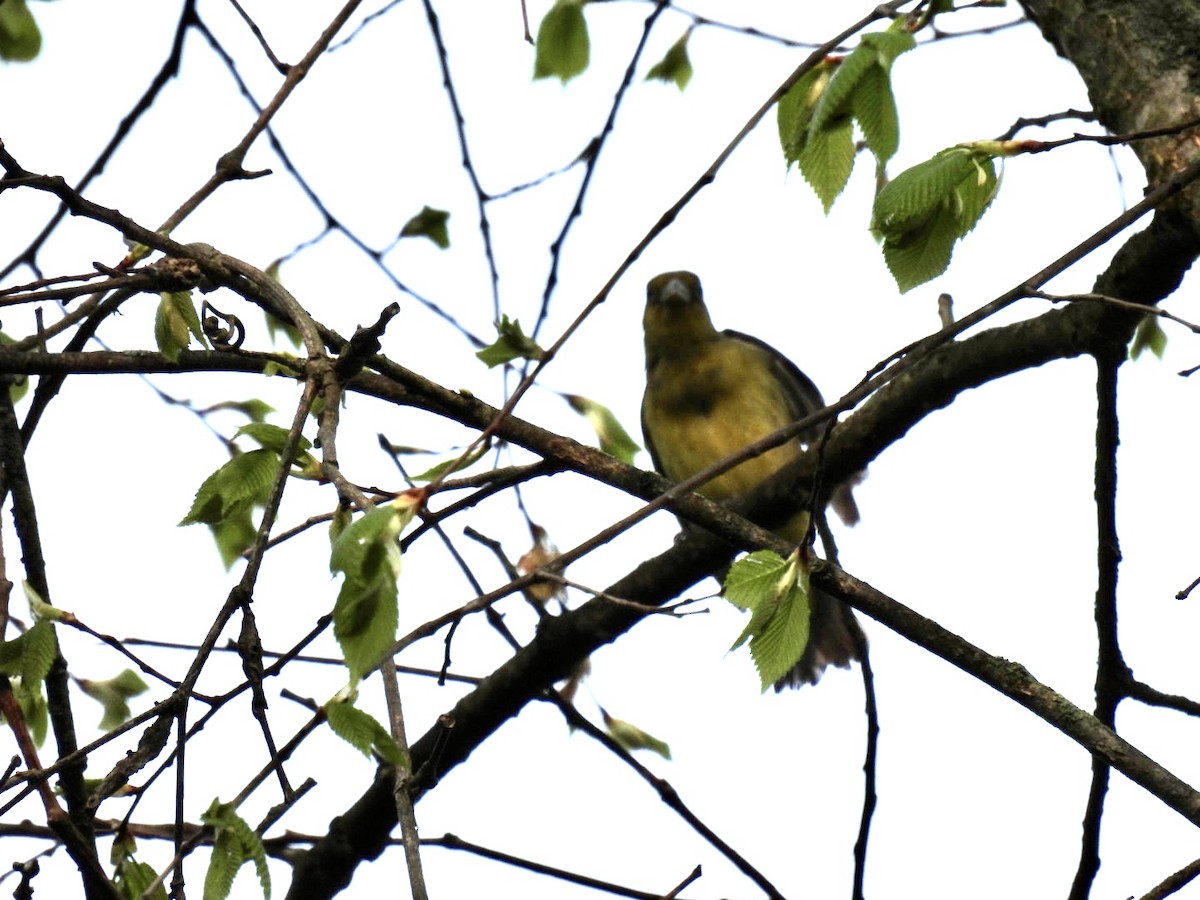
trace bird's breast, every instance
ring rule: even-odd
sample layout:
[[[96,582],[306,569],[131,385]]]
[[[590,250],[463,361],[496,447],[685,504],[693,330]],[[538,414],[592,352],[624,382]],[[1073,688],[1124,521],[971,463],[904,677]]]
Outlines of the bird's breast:
[[[650,375],[645,400],[645,412],[664,474],[676,481],[684,479],[791,422],[789,406],[771,372],[753,359],[743,359],[739,347],[737,352],[707,352],[688,359],[662,359]],[[700,493],[718,499],[733,496],[750,490],[798,455],[797,442],[791,442],[741,464],[700,488]]]

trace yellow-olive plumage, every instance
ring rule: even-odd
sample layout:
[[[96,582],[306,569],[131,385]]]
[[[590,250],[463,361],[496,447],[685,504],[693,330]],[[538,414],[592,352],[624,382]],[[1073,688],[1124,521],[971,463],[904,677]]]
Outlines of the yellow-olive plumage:
[[[647,380],[642,406],[642,426],[646,444],[657,470],[672,480],[681,481],[763,437],[824,407],[824,402],[816,386],[785,357],[757,339],[731,331],[716,331],[704,304],[699,278],[689,271],[660,274],[649,282],[644,320]],[[830,596],[814,590],[808,649],[795,668],[775,688],[815,683],[826,665],[848,666],[857,657],[862,634],[848,606]],[[719,501],[748,492],[798,456],[803,447],[800,438],[740,464],[699,488],[699,493]],[[800,511],[775,532],[796,544],[807,540],[808,513]],[[831,503],[848,524],[857,521],[858,513],[847,485],[834,490]]]

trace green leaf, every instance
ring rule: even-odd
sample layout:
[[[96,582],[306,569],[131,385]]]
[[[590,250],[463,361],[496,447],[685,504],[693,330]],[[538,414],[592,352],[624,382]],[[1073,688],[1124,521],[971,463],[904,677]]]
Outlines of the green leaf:
[[[20,375],[10,374],[10,386],[9,390],[11,403],[16,404],[27,394],[30,383],[30,377],[27,375]],[[0,346],[12,345],[15,341],[12,337],[0,331]]]
[[[181,352],[189,346],[191,337],[195,336],[200,346],[207,347],[207,343],[189,290],[182,292],[163,292],[157,309],[154,328],[156,343],[160,352],[173,362],[177,361]]]
[[[483,442],[464,458],[460,454],[436,464],[423,472],[412,477],[413,482],[427,482],[442,478],[450,473],[464,470],[473,464],[489,451],[490,443]]]
[[[810,133],[827,128],[834,121],[848,116],[851,108],[853,95],[857,89],[860,81],[877,63],[876,53],[865,44],[861,44],[836,66],[828,83],[814,107]]]
[[[34,742],[39,747],[43,745],[48,733],[48,705],[40,681],[34,684],[29,684],[23,679],[13,685],[14,694],[21,708],[25,723]]]
[[[282,427],[260,422],[253,422],[242,426],[235,432],[235,437],[248,436],[263,448],[281,455],[285,449],[289,436],[289,430]],[[306,451],[312,447],[311,441],[301,435],[297,447],[297,452]]]
[[[346,701],[328,703],[323,710],[333,732],[369,757],[373,752],[388,763],[398,766],[410,764],[394,739],[375,718]]]
[[[490,368],[507,363],[518,358],[540,360],[544,355],[543,349],[534,341],[524,333],[518,320],[510,320],[506,315],[502,315],[501,319],[496,325],[499,337],[494,343],[476,353],[477,357]]]
[[[213,412],[221,410],[229,410],[239,412],[246,416],[251,422],[258,423],[265,422],[266,417],[276,410],[264,401],[254,398],[243,401],[224,401],[207,408],[205,412]]]
[[[671,757],[669,745],[653,736],[629,722],[611,717],[605,710],[601,709],[602,715],[606,730],[615,741],[627,750],[648,749],[670,761]]]
[[[690,28],[670,47],[662,60],[652,66],[646,76],[646,80],[660,80],[666,82],[674,82],[680,91],[684,90],[694,74],[687,50],[687,43],[691,33]]]
[[[39,620],[21,636],[25,642],[21,655],[21,665],[20,674],[23,684],[32,687],[39,685],[45,680],[58,654],[57,640],[53,626],[49,620]]]
[[[23,580],[22,587],[31,613],[35,620],[45,620],[51,622],[62,621],[65,611],[60,609],[45,601],[28,580]]]
[[[239,514],[254,504],[263,505],[268,498],[280,457],[278,453],[269,449],[260,449],[239,454],[228,461],[208,477],[199,488],[190,511],[179,524],[186,525],[201,522],[212,525]]]
[[[630,436],[610,409],[588,398],[574,394],[563,394],[564,397],[573,410],[586,418],[597,434],[601,450],[619,459],[632,466],[634,458],[641,448]]]
[[[401,230],[400,237],[426,237],[443,250],[450,246],[447,224],[450,213],[446,211],[425,206],[422,210],[405,224]]]
[[[102,680],[79,679],[78,684],[84,693],[101,703],[104,711],[99,727],[103,731],[107,732],[123,724],[130,716],[129,699],[147,691],[148,687],[138,674],[130,669],[126,669],[112,679]]]
[[[40,51],[42,42],[40,31],[24,0],[1,0],[0,5],[0,60],[26,62],[36,59]]]
[[[264,897],[269,900],[271,892],[270,878],[265,851],[260,838],[237,813],[233,805],[221,803],[215,798],[208,810],[201,815],[201,822],[213,829],[214,837],[209,869],[206,875],[203,894],[204,900],[224,900],[229,896],[234,880],[243,863],[253,860]]]
[[[723,595],[734,605],[751,612],[750,620],[731,650],[747,642],[764,691],[789,672],[803,654],[809,639],[810,600],[809,573],[797,549],[786,561],[771,551],[758,551],[735,563],[726,578]]]
[[[839,62],[833,59],[825,59],[798,80],[777,104],[777,123],[781,147],[788,165],[797,162],[809,139],[809,127],[812,121],[813,111]]]
[[[822,130],[810,129],[809,139],[798,159],[800,170],[819,197],[827,214],[833,203],[844,189],[854,165],[855,155],[852,120],[848,117],[829,122]]]
[[[46,677],[57,655],[57,643],[52,624],[44,619],[39,621],[12,640],[0,641],[0,674],[20,678],[29,685],[40,684]]]
[[[1129,354],[1130,360],[1137,360],[1147,348],[1159,359],[1163,358],[1167,342],[1167,336],[1160,323],[1158,315],[1148,313],[1142,318],[1137,327],[1130,346]]]
[[[245,507],[235,510],[218,522],[208,524],[217,547],[222,563],[227,570],[248,550],[252,547],[257,536],[257,527],[253,519],[251,506],[247,505]]]
[[[963,145],[942,151],[931,159],[903,172],[880,190],[874,205],[872,227],[882,238],[885,259],[902,293],[943,273],[948,266],[955,243],[972,230],[994,198],[999,185],[991,150],[999,147],[993,142],[989,146]]]
[[[333,610],[334,634],[339,643],[352,681],[357,682],[374,668],[394,640],[398,622],[397,581],[400,571],[401,557],[397,537],[416,512],[420,500],[398,498],[397,502],[373,509],[344,529],[335,539],[330,560],[331,571],[343,573],[344,580]]]
[[[897,152],[899,141],[899,120],[889,76],[878,65],[865,74],[859,88],[854,94],[851,105],[851,111],[863,134],[864,139],[878,162],[885,163]]]
[[[138,861],[133,857],[137,847],[134,838],[126,830],[120,830],[114,840],[110,853],[110,858],[114,868],[114,882],[119,896],[124,900],[139,900],[144,897],[147,890],[157,879],[157,872],[150,865]],[[167,894],[164,885],[160,884],[148,895],[150,900],[167,900]]]
[[[590,45],[583,9],[584,0],[557,0],[540,24],[537,34],[534,79],[557,77],[564,83],[582,73],[589,65]]]

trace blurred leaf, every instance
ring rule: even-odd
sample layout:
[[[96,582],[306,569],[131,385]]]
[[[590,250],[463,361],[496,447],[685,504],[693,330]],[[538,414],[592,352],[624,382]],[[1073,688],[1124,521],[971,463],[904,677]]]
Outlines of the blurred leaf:
[[[506,315],[502,315],[501,319],[496,325],[499,337],[493,344],[478,351],[475,355],[490,368],[507,363],[518,358],[540,360],[544,355],[544,351],[529,337],[523,331],[518,320],[510,320]]]
[[[557,77],[564,83],[582,73],[589,65],[590,45],[585,18],[582,10],[585,0],[558,0],[541,21],[537,34],[534,79]]]
[[[595,431],[599,440],[601,450],[630,465],[641,448],[630,436],[610,409],[589,398],[574,394],[563,394],[564,397],[574,411],[584,416]]]
[[[460,454],[452,458],[438,463],[421,473],[412,476],[412,482],[428,482],[443,478],[450,473],[464,470],[472,465],[488,452],[491,444],[485,441],[464,457]],[[418,452],[429,452],[427,451],[414,451]]]
[[[0,60],[22,62],[27,62],[36,58],[40,52],[42,41],[40,31],[24,0],[3,0],[0,4]]]
[[[207,408],[204,412],[213,412],[221,410],[230,410],[242,413],[253,423],[263,423],[268,415],[276,410],[264,401],[254,398],[243,401],[224,401]]]
[[[1161,325],[1158,315],[1148,313],[1142,318],[1137,327],[1130,346],[1129,356],[1132,361],[1139,358],[1145,350],[1149,350],[1161,361],[1165,352],[1167,341],[1167,336]]]
[[[658,739],[641,729],[628,722],[611,717],[606,710],[601,709],[605,727],[611,737],[624,748],[628,750],[648,749],[670,761],[671,756],[668,744]]]
[[[670,47],[662,60],[652,66],[646,76],[646,80],[657,80],[674,83],[680,91],[684,90],[691,79],[693,74],[693,68],[687,52],[687,43],[691,33],[690,28]]]
[[[103,731],[107,732],[123,724],[130,716],[129,699],[147,691],[148,687],[138,674],[130,669],[126,669],[112,679],[102,680],[78,679],[78,685],[84,693],[101,703],[104,711],[99,727]]]
[[[9,390],[11,402],[15,405],[27,394],[30,383],[30,376],[22,374],[11,374],[8,376],[11,380]],[[14,343],[14,339],[10,336],[0,331],[0,346],[6,346]]]
[[[447,249],[450,244],[447,225],[450,212],[425,206],[422,210],[405,224],[401,230],[400,237],[426,237],[442,249]]]
[[[114,840],[110,853],[110,858],[114,868],[114,881],[117,892],[121,900],[138,900],[147,896],[146,892],[157,879],[157,872],[148,864],[137,861],[134,857],[136,846],[134,839],[126,830],[120,830]],[[167,900],[167,894],[164,885],[160,884],[148,896],[148,900]]]
[[[550,539],[547,532],[542,526],[531,523],[530,527],[534,538],[534,545],[518,560],[517,569],[520,574],[525,575],[536,571],[553,562],[559,555],[559,550]],[[543,604],[556,596],[564,593],[562,585],[552,579],[541,578],[532,582],[526,590],[528,595]]]

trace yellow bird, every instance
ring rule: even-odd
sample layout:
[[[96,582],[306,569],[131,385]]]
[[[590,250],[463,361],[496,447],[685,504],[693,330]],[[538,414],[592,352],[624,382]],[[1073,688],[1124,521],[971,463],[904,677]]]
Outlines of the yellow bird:
[[[649,281],[644,321],[647,380],[641,411],[643,435],[657,471],[679,482],[775,431],[823,408],[825,403],[814,383],[783,355],[756,338],[728,330],[717,332],[705,307],[699,277],[688,271],[661,274]],[[816,683],[827,665],[846,667],[857,658],[862,632],[849,607],[830,595],[813,591],[809,644],[796,666],[774,688]],[[746,493],[798,457],[804,444],[800,438],[746,461],[700,487],[698,492],[713,500],[725,500]],[[833,490],[830,503],[847,524],[855,524],[859,514],[847,484]],[[801,510],[775,532],[798,545],[807,540],[809,516]],[[816,434],[807,433],[801,439],[810,441]]]

